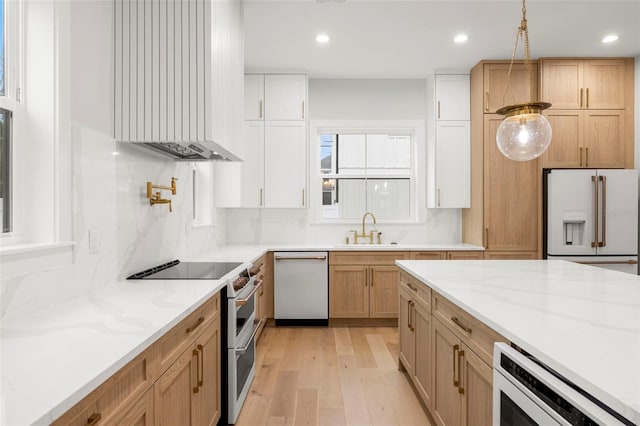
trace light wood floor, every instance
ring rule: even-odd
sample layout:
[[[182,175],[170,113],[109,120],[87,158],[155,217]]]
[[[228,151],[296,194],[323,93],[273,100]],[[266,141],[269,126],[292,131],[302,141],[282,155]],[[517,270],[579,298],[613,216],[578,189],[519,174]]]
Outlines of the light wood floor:
[[[422,426],[431,424],[416,396],[405,373],[398,370],[398,329],[389,327],[371,328],[352,327],[348,328],[299,328],[267,327],[257,345],[256,377],[236,424],[240,426],[275,425],[350,425],[354,426],[375,425]]]

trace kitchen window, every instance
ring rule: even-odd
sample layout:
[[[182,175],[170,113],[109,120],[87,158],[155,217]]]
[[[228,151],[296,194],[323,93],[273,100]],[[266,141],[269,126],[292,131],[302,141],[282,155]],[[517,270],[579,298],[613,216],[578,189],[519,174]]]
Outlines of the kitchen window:
[[[316,152],[320,154],[316,160],[317,179],[313,184],[312,193],[317,209],[317,222],[343,222],[361,218],[365,212],[373,212],[378,219],[390,222],[406,222],[415,220],[414,210],[415,202],[415,179],[414,160],[416,128],[375,127],[353,128],[342,127],[339,123],[336,127],[318,128],[313,130],[312,143],[316,144]]]

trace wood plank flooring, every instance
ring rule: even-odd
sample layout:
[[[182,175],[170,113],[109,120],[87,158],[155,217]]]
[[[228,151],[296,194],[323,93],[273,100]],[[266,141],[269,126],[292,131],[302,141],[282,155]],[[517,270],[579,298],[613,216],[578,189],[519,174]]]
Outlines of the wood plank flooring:
[[[388,327],[364,328],[357,327],[343,328],[325,327],[301,328],[267,327],[257,345],[256,366],[257,374],[236,424],[240,426],[276,425],[359,426],[377,425],[392,426],[432,426],[430,419],[419,402],[406,374],[398,370],[398,334],[396,328]]]

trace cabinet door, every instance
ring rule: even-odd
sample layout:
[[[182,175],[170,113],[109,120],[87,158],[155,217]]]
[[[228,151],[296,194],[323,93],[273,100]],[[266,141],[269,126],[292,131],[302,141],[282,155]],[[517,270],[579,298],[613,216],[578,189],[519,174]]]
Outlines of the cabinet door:
[[[582,60],[548,59],[541,60],[541,92],[540,99],[546,102],[550,102],[553,109],[581,109],[584,101],[584,91],[582,81]],[[552,123],[552,127],[555,140],[555,129]]]
[[[330,266],[329,292],[330,298],[329,308],[330,318],[369,318],[369,288],[367,282],[368,266],[354,265],[356,266]]]
[[[437,122],[436,129],[436,208],[470,208],[470,122],[456,121],[442,122]]]
[[[246,74],[244,77],[244,108],[245,120],[264,120],[264,75],[256,74]]]
[[[433,392],[432,413],[437,425],[442,426],[457,426],[461,425],[461,404],[462,394],[459,393],[458,388],[454,383],[459,379],[458,354],[460,347],[459,339],[437,319],[432,318],[433,366]]]
[[[398,321],[400,345],[399,352],[399,357],[403,365],[410,377],[412,377],[414,373],[415,357],[415,335],[411,316],[413,311],[411,295],[405,287],[401,286],[399,290],[399,317]]]
[[[114,418],[112,423],[121,426],[154,426],[154,407],[153,390],[149,389],[133,406],[123,416]]]
[[[154,385],[154,397],[156,425],[163,425],[194,424],[192,417],[194,401],[193,396],[198,390],[196,374],[197,356],[193,347],[190,347],[179,357],[159,379]]]
[[[537,64],[531,64],[532,68],[531,73],[527,68],[524,63],[513,63],[510,79],[508,77],[509,63],[493,64],[484,64],[484,113],[493,113],[498,109],[504,106],[530,102],[537,100]],[[534,99],[531,99],[531,92],[529,84],[530,76],[533,89]],[[508,79],[509,86],[505,95],[505,90]]]
[[[583,138],[582,111],[576,109],[572,110],[558,110],[553,109],[544,111],[543,115],[548,119],[552,129],[552,140],[549,147],[542,157],[543,167],[548,168],[574,168],[583,167],[583,153],[584,155]]]
[[[281,121],[265,123],[264,168],[264,207],[285,208],[306,207],[306,165],[307,161],[306,154],[306,124],[302,122]]]
[[[625,109],[625,60],[621,59],[595,59],[583,61],[583,86],[585,91],[583,107],[589,109]]]
[[[221,414],[221,389],[220,358],[221,354],[220,339],[220,322],[218,318],[210,325],[196,341],[197,361],[199,363],[196,368],[199,391],[193,395],[194,401],[194,411],[193,415],[194,425],[206,425],[211,426],[216,424]]]
[[[306,76],[301,74],[274,74],[265,76],[265,120],[306,120]]]
[[[484,208],[485,248],[496,250],[537,250],[538,183],[539,165],[537,160],[520,162],[511,160],[504,156],[499,150],[496,143],[496,131],[503,117],[495,115],[485,115],[484,158]]]
[[[468,346],[463,343],[460,355],[460,374],[461,376],[460,387],[464,395],[462,403],[462,425],[492,426],[492,422],[493,394],[492,383],[493,373],[492,368],[476,355]]]
[[[398,269],[394,266],[369,266],[370,300],[370,318],[397,318],[398,314]]]
[[[584,112],[584,136],[585,158],[584,163],[587,168],[624,168],[624,136],[625,132],[624,111],[620,110],[600,110],[598,111],[590,110]]]
[[[432,317],[430,312],[420,303],[413,304],[413,322],[415,338],[415,365],[413,378],[417,390],[423,401],[428,408],[432,411],[432,387],[433,361],[432,340],[431,336],[432,330]]]
[[[469,75],[435,75],[435,82],[436,108],[436,120],[459,120],[466,121],[470,120],[470,80]]]

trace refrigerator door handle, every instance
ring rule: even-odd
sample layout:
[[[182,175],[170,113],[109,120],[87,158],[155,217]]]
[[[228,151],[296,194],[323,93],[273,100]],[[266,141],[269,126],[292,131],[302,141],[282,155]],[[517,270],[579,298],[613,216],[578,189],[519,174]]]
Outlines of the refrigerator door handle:
[[[601,232],[602,240],[598,243],[598,247],[602,247],[606,246],[606,180],[607,180],[606,176],[599,176],[599,180],[601,181],[602,189],[602,193],[601,214],[602,212],[601,220],[601,224],[602,234]]]
[[[598,216],[599,212],[598,211],[598,204],[599,192],[598,187],[597,176],[591,176],[592,181],[594,190],[594,206],[593,210],[594,218],[594,231],[593,240],[591,243],[591,247],[597,247],[598,245]]]

